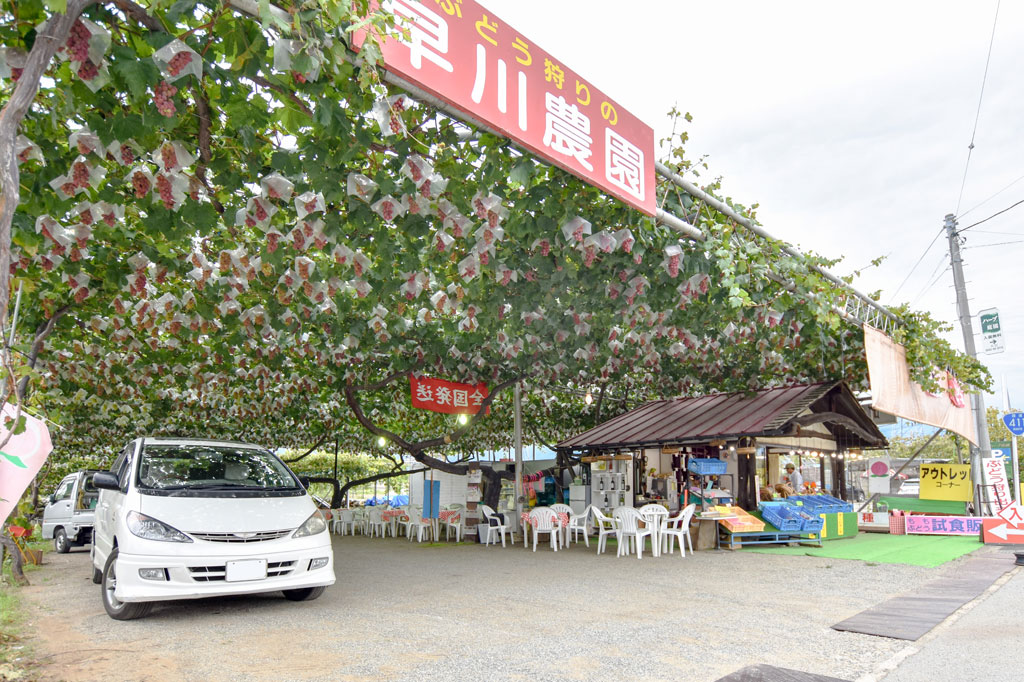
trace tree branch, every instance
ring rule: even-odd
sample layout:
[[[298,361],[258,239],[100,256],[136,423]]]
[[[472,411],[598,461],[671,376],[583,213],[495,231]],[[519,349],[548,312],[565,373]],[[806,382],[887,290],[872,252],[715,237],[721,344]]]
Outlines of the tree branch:
[[[258,75],[242,75],[241,77],[246,79],[259,86],[273,90],[286,97],[290,100],[306,115],[312,117],[313,113],[306,103],[301,100],[294,92],[282,86],[275,84],[268,80]]]
[[[10,296],[11,226],[20,198],[20,174],[15,148],[15,141],[21,123],[37,94],[42,77],[58,49],[65,44],[71,28],[85,8],[94,4],[98,0],[68,0],[65,14],[56,14],[46,21],[37,33],[32,49],[28,56],[22,73],[10,98],[0,111],[0,328],[5,328]]]
[[[287,464],[289,464],[297,462],[307,457],[319,448],[329,436],[329,434],[324,434],[318,441],[303,454],[293,459],[287,460],[283,459],[281,460]]]
[[[67,304],[57,309],[51,317],[37,328],[36,335],[27,358],[29,367],[34,368],[38,359],[38,355],[42,348],[44,341],[52,333],[55,328],[57,321],[67,313],[72,308],[72,304]],[[24,400],[28,385],[29,377],[25,376],[20,380],[17,391],[19,401]]]

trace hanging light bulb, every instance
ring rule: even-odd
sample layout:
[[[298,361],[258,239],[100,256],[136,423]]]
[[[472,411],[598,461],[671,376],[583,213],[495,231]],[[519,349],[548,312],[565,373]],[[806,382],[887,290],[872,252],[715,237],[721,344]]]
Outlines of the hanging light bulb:
[[[458,421],[460,425],[464,425],[468,423],[468,416],[465,414],[460,414],[458,418]]]
[[[588,405],[592,404],[593,400],[592,392],[588,389],[584,399],[586,404]]]
[[[378,439],[378,444],[380,447],[384,447],[387,443],[386,437],[382,436],[381,435]]]
[[[790,457],[795,456],[795,451],[791,450],[789,453]]]

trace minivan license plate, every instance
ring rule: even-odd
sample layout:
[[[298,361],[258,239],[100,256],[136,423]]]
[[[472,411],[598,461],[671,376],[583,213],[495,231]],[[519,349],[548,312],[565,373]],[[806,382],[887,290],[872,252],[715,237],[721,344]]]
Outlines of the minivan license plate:
[[[226,564],[226,571],[225,580],[228,582],[233,582],[265,579],[267,574],[267,562],[264,558],[257,560],[251,560],[229,561]]]

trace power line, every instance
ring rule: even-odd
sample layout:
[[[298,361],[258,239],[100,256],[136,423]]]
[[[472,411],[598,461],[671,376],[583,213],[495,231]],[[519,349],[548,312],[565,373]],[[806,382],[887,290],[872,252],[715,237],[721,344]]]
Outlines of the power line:
[[[926,279],[926,284],[919,292],[910,304],[911,307],[915,306],[918,301],[933,287],[949,268],[948,263],[948,254],[942,254],[939,261],[933,270]],[[943,264],[947,264],[946,270],[939,271]]]
[[[958,215],[966,182],[971,156],[972,152],[975,146],[975,140],[978,123],[980,119],[980,112],[991,56],[1001,0],[998,0],[997,4],[986,62],[981,87],[974,125],[971,139],[968,149],[968,154],[956,209],[954,213]]]
[[[958,220],[964,216],[975,210],[1011,187],[1022,180],[1024,180],[1024,174],[1014,180],[1004,187],[970,209],[957,216]]]
[[[889,302],[892,303],[894,301],[896,296],[910,278],[913,273],[923,260],[930,250],[934,245],[943,232],[941,228],[936,235],[907,274],[905,278],[890,296]]]
[[[958,230],[958,234],[962,233],[986,222],[1024,203],[1024,198],[1004,209],[997,212],[962,229]]]
[[[1024,243],[1024,240],[1016,240],[1012,241],[1002,242],[996,243],[976,245],[968,247],[963,247],[966,249],[964,250],[1006,245],[1021,243]]]

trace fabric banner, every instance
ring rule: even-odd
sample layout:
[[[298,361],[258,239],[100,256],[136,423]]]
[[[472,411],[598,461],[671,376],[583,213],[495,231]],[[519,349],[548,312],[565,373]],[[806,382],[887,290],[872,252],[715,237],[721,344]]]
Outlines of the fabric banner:
[[[20,498],[40,469],[53,448],[48,430],[44,422],[23,412],[21,414],[25,421],[25,428],[21,433],[13,435],[0,450],[0,525],[5,522],[17,504]],[[5,404],[0,419],[0,442],[7,436],[16,415],[16,407],[10,404]]]
[[[487,384],[481,383],[475,385],[454,382],[424,376],[418,377],[410,375],[410,390],[413,407],[442,413],[474,415],[478,413],[483,402],[488,396]],[[490,413],[490,408],[486,407],[485,415]]]
[[[905,348],[878,330],[864,325],[864,341],[872,398],[872,406],[879,411],[951,431],[964,437],[974,444],[978,444],[976,427],[970,406],[953,377],[946,372],[942,372],[942,384],[949,387],[936,394],[928,393],[910,379]]]

